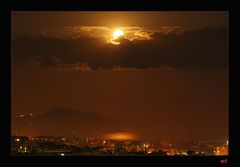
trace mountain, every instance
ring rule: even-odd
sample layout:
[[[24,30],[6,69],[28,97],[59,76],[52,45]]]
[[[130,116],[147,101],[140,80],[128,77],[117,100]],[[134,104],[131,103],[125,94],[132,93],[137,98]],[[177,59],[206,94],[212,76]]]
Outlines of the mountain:
[[[33,136],[42,135],[62,136],[85,137],[93,136],[98,136],[104,133],[114,132],[122,130],[120,124],[113,120],[106,118],[100,114],[69,109],[61,107],[56,107],[58,108],[54,108],[47,112],[31,118],[27,117],[26,118],[14,117],[12,120],[12,133],[18,132],[23,135]]]

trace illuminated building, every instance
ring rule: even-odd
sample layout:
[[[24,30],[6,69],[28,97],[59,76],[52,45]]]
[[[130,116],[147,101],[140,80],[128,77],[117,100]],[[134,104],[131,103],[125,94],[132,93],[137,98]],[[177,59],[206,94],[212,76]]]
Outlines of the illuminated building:
[[[220,146],[217,146],[216,148],[215,155],[228,155],[228,147],[224,145]]]

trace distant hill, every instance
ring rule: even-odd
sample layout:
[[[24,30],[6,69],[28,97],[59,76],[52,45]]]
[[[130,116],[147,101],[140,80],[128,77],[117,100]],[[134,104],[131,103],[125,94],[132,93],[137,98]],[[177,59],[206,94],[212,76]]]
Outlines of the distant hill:
[[[20,117],[12,117],[12,132],[14,135],[16,131],[23,135],[28,135],[32,136],[41,135],[66,136],[81,137],[98,136],[104,133],[114,132],[117,131],[122,130],[120,124],[113,120],[106,118],[100,114],[69,109],[61,107],[57,107],[47,112],[42,114],[35,117],[26,117],[28,116]]]

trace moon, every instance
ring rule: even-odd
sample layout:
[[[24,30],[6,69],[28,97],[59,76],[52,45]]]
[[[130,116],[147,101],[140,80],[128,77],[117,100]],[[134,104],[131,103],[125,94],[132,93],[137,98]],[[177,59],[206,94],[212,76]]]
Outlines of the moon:
[[[122,30],[118,29],[114,31],[113,34],[113,39],[115,40],[119,38],[120,37],[124,36],[124,32]]]

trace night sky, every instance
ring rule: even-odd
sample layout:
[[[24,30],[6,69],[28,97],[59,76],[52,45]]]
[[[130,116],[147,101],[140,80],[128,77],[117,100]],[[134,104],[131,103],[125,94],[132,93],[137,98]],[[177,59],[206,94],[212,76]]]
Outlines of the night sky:
[[[120,123],[123,127],[123,132],[135,134],[140,138],[148,139],[187,140],[198,138],[205,138],[211,140],[224,141],[228,139],[228,32],[228,12],[12,12],[11,29],[12,45],[12,97],[11,106],[13,115],[32,113],[38,115],[45,113],[54,108],[59,107],[87,112],[96,113]],[[117,29],[122,30],[125,34],[114,40],[112,34]],[[12,131],[16,131],[15,126]]]

